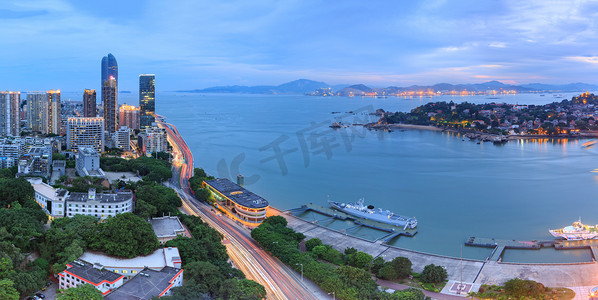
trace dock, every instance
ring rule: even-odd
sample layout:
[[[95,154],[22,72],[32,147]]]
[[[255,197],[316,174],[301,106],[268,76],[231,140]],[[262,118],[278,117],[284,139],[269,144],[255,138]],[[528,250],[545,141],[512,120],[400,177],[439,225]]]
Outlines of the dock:
[[[505,249],[522,249],[537,250],[546,247],[553,247],[557,250],[582,249],[590,249],[594,261],[598,261],[598,240],[582,240],[578,241],[560,240],[537,241],[537,240],[530,241],[508,240],[489,238],[471,237],[465,241],[465,245],[468,246],[483,247],[494,248],[491,254],[488,258],[489,261],[500,261],[503,253]]]
[[[383,243],[387,243],[396,237],[401,235],[411,237],[417,233],[417,229],[413,229],[405,228],[371,220],[357,217],[331,208],[317,205],[310,203],[294,209],[288,210],[287,212],[297,217],[297,214],[311,211],[322,215],[326,217],[317,220],[311,221],[311,223],[320,225],[324,222],[335,220],[351,220],[355,225],[340,231],[349,236],[349,231],[353,231],[361,227],[367,227],[388,233],[375,241],[382,241]]]

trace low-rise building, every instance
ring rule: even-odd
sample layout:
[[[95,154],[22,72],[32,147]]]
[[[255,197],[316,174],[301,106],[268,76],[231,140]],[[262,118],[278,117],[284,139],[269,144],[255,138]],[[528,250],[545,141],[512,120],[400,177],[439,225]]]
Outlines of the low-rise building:
[[[36,202],[40,205],[43,210],[48,216],[50,220],[57,218],[64,217],[65,207],[65,203],[66,199],[69,195],[67,190],[61,189],[55,189],[51,186],[43,182],[41,178],[37,177],[35,178],[26,178],[30,183],[34,189],[35,193],[34,197]]]
[[[217,178],[219,179],[204,181],[202,184],[203,187],[208,189],[214,196],[217,201],[217,206],[225,210],[229,216],[230,216],[246,225],[253,226],[257,226],[266,219],[266,210],[269,205],[268,201],[248,190],[236,184],[225,178]]]
[[[18,172],[17,176],[31,175],[36,176],[48,177],[50,173],[51,169],[52,161],[52,149],[51,144],[47,146],[35,146],[30,148],[27,154],[20,157],[18,167]]]
[[[53,174],[57,174],[58,177],[63,176],[66,174],[66,161],[64,160],[54,160],[52,164],[52,172]]]
[[[105,219],[109,216],[115,216],[122,213],[133,211],[133,193],[130,191],[126,191],[111,193],[96,193],[95,189],[91,188],[87,193],[76,192],[70,193],[66,200],[67,202],[66,207],[65,216],[70,217],[78,214],[94,216],[101,219]]]
[[[100,156],[98,152],[94,148],[88,147],[80,147],[77,153],[76,160],[76,169],[79,176],[104,177],[105,175],[103,171],[100,167]]]
[[[183,270],[181,269],[167,266],[158,271],[146,268],[144,269],[117,289],[105,296],[104,300],[120,300],[124,299],[131,300],[147,300],[170,295],[172,288],[182,286],[183,282]]]
[[[113,290],[123,285],[124,280],[124,276],[110,271],[103,268],[99,265],[95,265],[81,260],[76,260],[66,265],[65,270],[59,274],[59,289],[66,289],[72,287],[76,287],[82,284],[90,284],[94,286],[104,295],[108,294]]]
[[[150,221],[152,225],[154,231],[160,243],[164,244],[168,241],[176,238],[179,236],[185,236],[191,238],[190,234],[185,227],[181,222],[178,217],[174,216],[165,216],[163,217],[152,218]]]
[[[102,265],[103,268],[124,276],[126,281],[146,268],[156,271],[161,271],[164,267],[181,268],[182,262],[179,253],[178,248],[174,247],[160,248],[146,256],[139,256],[132,258],[122,258],[106,255],[105,253],[97,251],[86,251],[79,259],[95,264]]]

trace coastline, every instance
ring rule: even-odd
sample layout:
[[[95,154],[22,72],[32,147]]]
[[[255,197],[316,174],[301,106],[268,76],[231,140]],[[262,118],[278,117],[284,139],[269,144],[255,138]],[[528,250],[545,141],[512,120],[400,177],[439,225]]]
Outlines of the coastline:
[[[387,130],[395,128],[432,131],[439,132],[449,132],[459,134],[470,137],[472,139],[476,139],[484,141],[493,141],[498,139],[502,142],[514,140],[553,139],[585,139],[598,138],[598,132],[594,131],[580,132],[574,135],[570,134],[552,135],[499,135],[495,134],[462,129],[444,128],[431,125],[420,125],[399,123],[393,124],[379,124],[371,123],[363,125],[363,126],[369,129],[380,130]]]

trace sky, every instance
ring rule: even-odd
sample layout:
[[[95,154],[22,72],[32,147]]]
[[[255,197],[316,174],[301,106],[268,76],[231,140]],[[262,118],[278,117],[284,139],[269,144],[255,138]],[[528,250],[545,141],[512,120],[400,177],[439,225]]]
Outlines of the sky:
[[[495,80],[513,84],[586,82],[595,84],[598,70],[598,1],[509,0],[497,1],[388,0],[382,1],[253,0],[249,1],[225,0],[214,1],[186,0],[167,1],[159,0],[135,1],[123,0],[83,1],[77,0],[0,0],[0,90],[38,90],[57,89],[73,91],[100,87],[100,63],[103,56],[112,52],[119,64],[119,90],[138,90],[138,74],[156,73],[156,91],[168,91],[226,85],[276,85],[301,78],[323,81],[329,84],[366,84],[370,86],[404,86],[442,83],[476,83]]]

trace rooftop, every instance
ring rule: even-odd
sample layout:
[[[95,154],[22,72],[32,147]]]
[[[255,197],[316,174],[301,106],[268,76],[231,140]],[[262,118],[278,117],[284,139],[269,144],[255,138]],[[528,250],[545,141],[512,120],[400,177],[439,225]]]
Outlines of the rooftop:
[[[231,200],[240,205],[249,208],[264,208],[269,205],[268,201],[263,198],[244,188],[232,182],[228,179],[224,178],[217,178],[219,179],[205,181],[205,183],[209,185],[227,197]]]
[[[79,260],[69,263],[65,271],[72,274],[77,276],[96,285],[98,285],[103,282],[106,281],[110,283],[113,283],[124,276],[120,275],[105,269],[103,271],[94,267],[91,263]]]
[[[64,168],[66,165],[66,161],[62,160],[54,160],[52,164],[54,168],[55,167],[60,167]]]
[[[81,154],[88,156],[95,155],[99,155],[95,149],[91,147],[79,147],[78,149],[78,153]]]
[[[161,271],[157,271],[149,269],[145,269],[129,280],[120,287],[105,297],[106,300],[140,300],[151,299],[154,297],[158,296],[166,290],[170,285],[172,280],[176,277],[178,273],[182,271],[181,269],[170,267],[164,267]]]
[[[170,237],[177,236],[178,233],[186,231],[185,229],[180,221],[178,217],[174,216],[175,217],[170,217],[152,218],[150,222],[151,222],[153,229],[155,233],[158,238],[166,237]]]
[[[26,178],[27,181],[31,184],[35,191],[50,199],[54,199],[54,198],[56,194],[56,190],[51,186],[43,182],[41,178],[35,177],[37,178]],[[64,190],[58,190],[64,192],[58,196],[63,196],[66,191]]]
[[[132,199],[133,195],[131,191],[124,191],[126,192],[109,193],[111,194],[103,193],[95,193],[95,198],[91,201],[97,201],[101,203],[115,203],[124,202]],[[73,192],[68,197],[67,201],[72,202],[87,202],[91,200],[89,197],[89,193],[81,192]]]
[[[173,261],[177,261],[180,262],[180,256],[177,247],[160,248],[148,255],[144,256],[139,256],[132,258],[122,258],[108,255],[99,251],[87,251],[79,258],[83,260],[94,263],[98,263],[109,268],[140,268],[147,267],[155,269],[156,268],[161,268],[167,266],[174,267]]]

